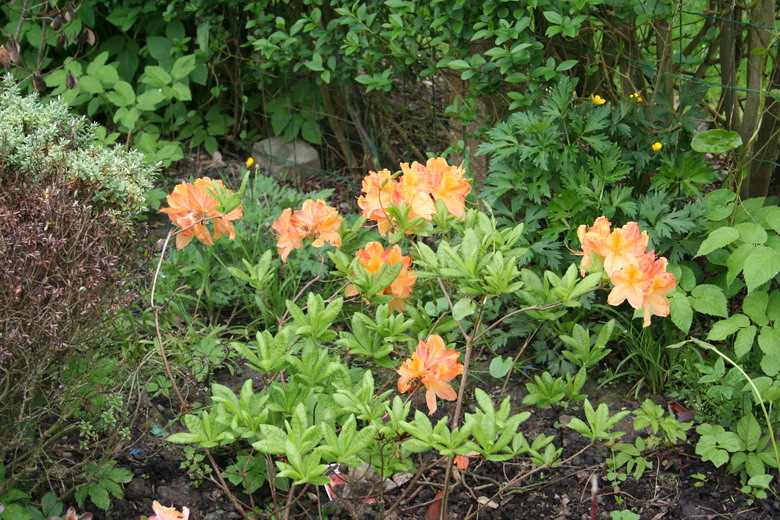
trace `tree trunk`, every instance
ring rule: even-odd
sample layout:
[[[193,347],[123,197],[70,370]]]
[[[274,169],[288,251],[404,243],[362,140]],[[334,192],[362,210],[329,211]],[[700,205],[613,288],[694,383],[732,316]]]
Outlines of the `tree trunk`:
[[[747,165],[748,173],[741,187],[740,194],[743,198],[766,196],[773,171],[773,165],[762,161],[776,157],[778,137],[775,131],[777,123],[776,117],[778,109],[777,103],[769,97],[765,108],[763,104],[762,93],[772,88],[772,84],[778,82],[776,62],[772,73],[765,73],[768,47],[772,39],[771,30],[763,27],[774,27],[776,10],[775,0],[758,0],[748,13],[751,24],[748,28],[746,60],[746,79],[747,93],[742,124],[739,132],[745,144],[744,154],[751,159]]]

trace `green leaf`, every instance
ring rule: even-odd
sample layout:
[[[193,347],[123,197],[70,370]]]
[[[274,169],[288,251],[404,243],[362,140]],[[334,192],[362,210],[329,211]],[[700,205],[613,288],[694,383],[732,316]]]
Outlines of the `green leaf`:
[[[736,224],[735,229],[738,230],[740,238],[744,242],[758,245],[767,242],[768,236],[765,230],[761,225],[751,222]]]
[[[705,196],[704,200],[707,210],[705,215],[707,219],[714,221],[722,220],[729,216],[733,209],[733,202],[736,197],[735,193],[728,189],[721,189],[710,192]]]
[[[739,231],[732,227],[722,227],[715,230],[703,241],[696,254],[695,257],[706,255],[715,250],[724,247],[740,237]]]
[[[113,104],[118,107],[125,107],[135,102],[136,97],[133,89],[131,85],[124,81],[118,81],[114,86],[114,90],[107,93],[106,95]]]
[[[735,354],[738,359],[744,357],[751,349],[753,345],[757,330],[755,326],[751,325],[738,331],[734,344],[734,348]]]
[[[736,314],[726,319],[716,322],[712,327],[707,337],[707,341],[720,341],[737,332],[737,331],[750,325],[750,321],[747,316],[740,314]]]
[[[142,82],[151,86],[158,87],[169,85],[171,83],[172,79],[169,73],[161,67],[157,66],[147,66],[144,70],[144,75],[141,80]]]
[[[729,257],[726,264],[728,269],[726,276],[726,281],[728,285],[732,284],[736,278],[743,270],[745,260],[749,254],[753,251],[754,247],[752,244],[743,244],[733,251]]]
[[[499,379],[504,378],[511,369],[513,365],[513,361],[511,357],[504,358],[500,356],[493,358],[489,366],[489,372],[492,377]]]
[[[757,246],[753,251],[749,253],[744,263],[743,275],[749,292],[770,280],[780,272],[780,252],[766,246]]]
[[[97,485],[92,485],[89,489],[89,496],[92,502],[101,509],[108,510],[110,503],[110,498],[108,493],[106,489],[101,486]]]
[[[466,61],[461,59],[455,59],[457,60],[452,60],[446,65],[450,68],[457,70],[463,70],[471,68],[470,64]]]
[[[757,325],[764,326],[770,322],[766,312],[769,302],[769,294],[765,291],[755,291],[748,294],[744,299],[742,308],[744,313]]]
[[[460,321],[474,313],[476,309],[476,305],[473,300],[466,298],[462,298],[453,306],[452,313],[455,320]]]
[[[765,219],[766,224],[770,226],[776,233],[780,233],[780,207],[774,207],[766,214]]]
[[[158,89],[151,89],[138,96],[137,101],[137,109],[151,111],[156,109],[158,104],[166,99],[165,95]]]
[[[184,79],[195,69],[196,63],[195,55],[186,55],[178,58],[171,69],[170,74],[174,80]]]
[[[728,316],[727,311],[727,300],[721,288],[714,285],[703,284],[695,287],[691,293],[690,302],[694,310],[706,314],[725,318]]]
[[[178,100],[183,101],[190,101],[192,98],[190,88],[185,83],[177,82],[173,84],[172,88],[174,95]]]
[[[104,89],[99,79],[95,77],[86,75],[79,78],[79,85],[82,90],[91,94],[98,94],[104,92]]]
[[[691,141],[691,147],[695,152],[706,153],[722,154],[739,147],[743,144],[741,137],[737,132],[720,129],[712,129],[699,134]]]
[[[679,291],[674,292],[670,298],[670,317],[672,321],[679,329],[685,333],[689,331],[692,323],[693,313],[689,299],[685,294]]]
[[[745,449],[748,451],[754,451],[758,449],[761,433],[761,428],[758,422],[752,414],[747,414],[739,420],[736,426],[736,431],[745,444]]]

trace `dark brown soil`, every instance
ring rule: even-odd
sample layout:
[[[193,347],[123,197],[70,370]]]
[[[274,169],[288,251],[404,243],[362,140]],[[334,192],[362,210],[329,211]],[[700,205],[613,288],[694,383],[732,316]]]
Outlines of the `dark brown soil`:
[[[509,481],[535,467],[526,459],[497,462],[472,459],[468,471],[455,470],[448,506],[451,519],[464,519],[487,503],[474,518],[482,520],[547,519],[611,519],[610,511],[630,510],[641,515],[641,519],[780,519],[780,501],[773,497],[757,501],[740,492],[739,479],[700,461],[694,452],[694,443],[678,446],[676,450],[649,456],[654,466],[637,481],[630,476],[616,487],[606,480],[606,458],[610,457],[610,449],[599,442],[565,465],[532,474],[498,496],[493,496]],[[166,505],[189,506],[192,520],[234,519],[241,517],[222,491],[207,479],[197,488],[180,465],[185,459],[183,449],[154,436],[148,429],[137,434],[145,436],[132,453],[119,463],[135,472],[136,477],[126,488],[126,500],[113,500],[112,508],[104,518],[111,520],[125,520],[151,514],[151,502],[156,499]],[[443,462],[425,472],[390,515],[381,512],[392,508],[408,485],[392,491],[368,504],[363,496],[330,502],[323,488],[308,488],[289,518],[367,519],[384,518],[399,520],[423,518],[443,487],[445,466]],[[579,406],[571,405],[567,408],[532,410],[532,417],[520,427],[530,440],[540,433],[555,436],[554,444],[564,448],[562,460],[587,447],[588,442],[572,430],[562,426],[573,416],[583,416]],[[256,504],[271,508],[268,489],[265,485],[252,496]],[[591,517],[591,479],[595,474],[599,484],[595,516]],[[609,402],[612,411],[637,408],[638,404],[628,401]],[[218,463],[226,461],[226,453],[214,450]],[[625,419],[618,429],[631,431],[630,421]],[[427,455],[416,462],[427,465],[435,460]],[[452,411],[445,404],[438,416]],[[513,388],[511,394],[521,394],[521,390]],[[238,496],[242,501],[249,502],[248,496]],[[180,429],[173,425],[168,433]],[[615,396],[614,391],[601,397]],[[513,395],[513,402],[521,401]]]

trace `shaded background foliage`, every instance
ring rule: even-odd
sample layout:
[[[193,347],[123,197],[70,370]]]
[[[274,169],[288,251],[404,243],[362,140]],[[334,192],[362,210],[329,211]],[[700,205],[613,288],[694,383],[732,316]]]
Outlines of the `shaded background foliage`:
[[[181,158],[186,148],[240,151],[265,136],[301,137],[318,147],[325,160],[322,168],[349,182],[366,170],[402,158],[422,160],[426,153],[448,148],[474,163],[473,174],[482,179],[488,167],[486,159],[473,156],[484,130],[546,95],[547,89],[567,76],[579,78],[578,95],[598,93],[613,102],[641,92],[647,133],[667,137],[666,144],[678,147],[679,131],[688,136],[706,121],[738,131],[746,144],[738,167],[751,171],[742,187],[744,196],[766,195],[777,163],[778,136],[776,90],[778,86],[776,7],[770,0],[760,0],[743,9],[728,2],[616,2],[580,0],[574,2],[493,0],[477,5],[466,2],[396,0],[347,3],[320,0],[235,2],[210,0],[178,1],[162,4],[143,0],[27,3],[20,0],[7,3],[0,12],[2,35],[0,61],[30,88],[62,96],[75,108],[107,125],[106,140],[122,139],[166,164]]]

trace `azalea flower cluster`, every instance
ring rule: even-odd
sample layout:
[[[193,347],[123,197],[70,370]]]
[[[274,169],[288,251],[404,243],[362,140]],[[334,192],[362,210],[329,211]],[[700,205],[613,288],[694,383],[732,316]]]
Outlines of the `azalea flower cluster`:
[[[176,186],[171,194],[166,198],[170,207],[162,208],[160,212],[167,213],[172,222],[177,225],[180,229],[176,236],[176,247],[180,249],[184,248],[195,238],[210,246],[214,244],[213,240],[218,239],[225,233],[232,241],[236,236],[232,221],[242,217],[242,205],[224,215],[215,209],[219,203],[213,195],[216,186],[225,188],[220,180],[213,180],[208,177],[203,177],[192,183],[183,182]],[[213,238],[207,224],[210,220],[213,225]],[[233,191],[225,190],[229,195]]]
[[[463,373],[464,367],[459,360],[459,353],[454,349],[447,349],[444,340],[438,335],[431,335],[427,341],[420,340],[416,349],[412,356],[403,363],[397,372],[401,376],[398,381],[398,392],[405,393],[417,387],[414,382],[419,381],[426,389],[426,402],[429,410],[429,414],[433,414],[437,409],[436,397],[452,401],[457,399],[457,394],[449,382],[456,377]]]
[[[417,162],[400,164],[402,175],[396,180],[388,169],[372,172],[362,181],[362,194],[358,199],[358,204],[362,211],[362,215],[368,220],[376,221],[380,234],[387,235],[390,226],[389,207],[408,208],[407,222],[417,218],[430,222],[436,211],[435,202],[442,199],[451,215],[460,216],[465,212],[465,198],[471,190],[471,185],[464,176],[465,172],[462,167],[450,166],[444,158],[432,158],[424,165]],[[414,232],[408,229],[407,233]]]
[[[292,250],[303,248],[303,240],[312,240],[312,246],[319,248],[328,243],[336,247],[341,247],[341,237],[339,233],[342,222],[342,218],[336,209],[327,205],[323,199],[313,200],[308,198],[303,204],[301,209],[294,211],[289,208],[285,209],[280,216],[272,225],[273,229],[279,233],[277,248],[283,262],[286,262],[288,256]]]
[[[395,245],[385,250],[379,242],[369,242],[365,247],[356,252],[356,257],[369,273],[374,274],[384,265],[394,265],[398,263],[402,263],[401,271],[397,276],[381,294],[393,296],[389,304],[391,310],[402,312],[405,307],[405,299],[409,296],[416,281],[417,277],[409,268],[411,264],[411,256],[403,255],[400,247]],[[350,284],[346,287],[345,294],[350,297],[359,293],[354,285]]]
[[[643,312],[643,328],[650,325],[652,315],[665,317],[669,315],[669,302],[666,295],[676,287],[676,281],[674,275],[666,271],[667,259],[663,257],[656,257],[654,250],[646,251],[648,243],[647,231],[640,232],[637,222],[630,222],[621,228],[610,229],[612,225],[605,216],[597,218],[592,227],[581,225],[578,229],[577,233],[583,248],[578,254],[583,256],[580,266],[586,268],[593,266],[594,255],[601,261],[604,270],[614,287],[608,296],[608,304],[616,306],[627,300],[632,307]],[[580,271],[584,275],[585,269]]]

